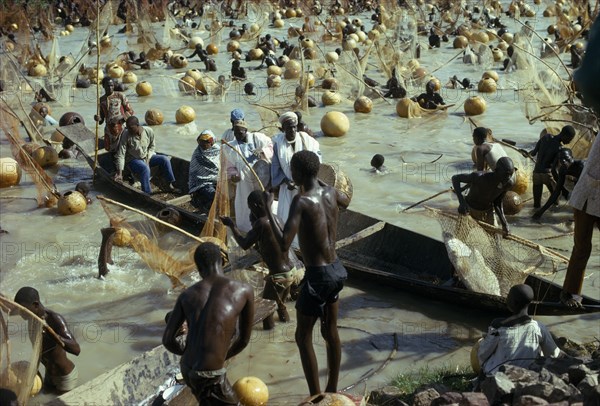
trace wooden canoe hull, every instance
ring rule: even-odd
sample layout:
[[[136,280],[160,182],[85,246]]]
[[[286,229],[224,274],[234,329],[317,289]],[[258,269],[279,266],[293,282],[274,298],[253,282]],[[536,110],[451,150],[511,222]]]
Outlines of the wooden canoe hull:
[[[386,223],[380,230],[364,238],[338,249],[338,254],[352,278],[365,278],[371,281],[377,281],[386,286],[392,286],[422,297],[463,306],[491,313],[503,314],[508,313],[504,297],[475,292],[452,286],[453,267],[448,257],[445,245],[441,242],[409,230]],[[525,283],[534,289],[536,303],[531,305],[530,312],[539,315],[565,315],[600,311],[600,301],[584,296],[583,303],[586,308],[581,310],[565,307],[559,302],[560,286],[533,275],[529,275]],[[338,240],[343,239],[379,222],[378,220],[350,210],[341,211],[338,225]]]
[[[136,206],[143,206],[149,209],[159,210],[169,207],[177,209],[186,222],[186,231],[193,231],[197,234],[207,219],[206,213],[199,212],[190,204],[188,192],[189,161],[175,156],[169,156],[174,175],[176,180],[175,184],[182,192],[182,196],[178,196],[155,189],[152,194],[147,194],[126,182],[117,181],[113,179],[113,173],[109,170],[111,158],[106,151],[99,151],[98,164],[95,168],[95,180],[121,195],[121,202],[128,204],[135,201]],[[72,125],[60,127],[57,129],[66,137],[73,141],[91,168],[94,168],[95,135],[81,123]]]
[[[443,242],[400,227],[385,223],[380,229],[338,249],[338,255],[345,265],[352,277],[364,278],[401,289],[431,299],[500,314],[509,312],[503,297],[475,292],[452,286],[454,271]],[[584,296],[583,304],[589,306],[584,309],[571,309],[560,304],[559,297],[561,287],[534,275],[530,275],[525,282],[534,288],[536,302],[530,310],[539,315],[557,315],[574,314],[600,311],[600,301]],[[382,221],[350,210],[340,211],[340,218],[338,222],[338,241],[345,239]],[[107,171],[99,167],[96,172],[108,185],[116,190],[129,194],[133,201],[150,203],[159,208],[170,207],[168,201],[158,199],[124,183],[114,181]],[[185,185],[177,183],[183,190],[187,192],[187,173],[189,169],[189,162],[173,156],[171,160],[176,177],[180,181],[185,180]],[[183,210],[179,207],[174,206],[193,227],[205,220],[205,215]]]

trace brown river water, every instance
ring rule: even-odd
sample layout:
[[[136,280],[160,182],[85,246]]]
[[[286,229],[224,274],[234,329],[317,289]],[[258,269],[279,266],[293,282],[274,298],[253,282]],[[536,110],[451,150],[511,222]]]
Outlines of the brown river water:
[[[11,298],[21,286],[29,285],[39,289],[44,305],[64,315],[81,346],[80,357],[71,357],[78,366],[82,383],[160,344],[166,314],[177,300],[168,279],[148,269],[131,249],[114,249],[115,264],[106,280],[97,280],[97,258],[101,237],[99,231],[108,221],[98,201],[81,214],[61,217],[55,209],[36,208],[34,183],[25,175],[19,186],[0,190],[0,225],[11,233],[0,237],[0,291]],[[321,117],[329,110],[343,111],[350,119],[350,131],[342,138],[319,138],[325,162],[334,163],[352,179],[354,194],[351,209],[440,240],[440,225],[420,207],[401,214],[404,207],[450,187],[450,176],[470,169],[471,127],[462,110],[463,101],[476,91],[441,89],[447,103],[457,103],[448,112],[414,119],[398,118],[393,99],[389,104],[375,97],[371,114],[356,114],[349,99],[334,107],[317,107],[304,114],[307,124],[317,132]],[[489,324],[491,316],[472,309],[459,308],[386,287],[350,281],[341,294],[339,323],[343,354],[339,388],[347,387],[378,367],[388,358],[397,339],[398,351],[385,369],[350,391],[358,395],[389,382],[396,374],[427,367],[467,365],[470,348]],[[201,129],[210,128],[219,136],[229,127],[229,112],[236,107],[243,108],[251,129],[262,128],[258,109],[249,102],[267,103],[273,95],[266,88],[266,71],[249,69],[260,62],[242,62],[250,78],[259,88],[259,96],[248,100],[240,87],[231,86],[225,101],[181,95],[172,77],[190,68],[203,69],[203,64],[195,57],[185,70],[156,67],[149,71],[136,71],[138,78],[151,81],[154,93],[148,97],[137,97],[131,85],[126,94],[140,118],[148,108],[159,108],[165,115],[165,124],[155,127],[157,150],[189,159],[196,144],[195,139]],[[245,375],[259,376],[270,388],[272,404],[296,404],[308,393],[294,339],[295,317],[268,333],[256,326],[251,344],[230,366],[229,378],[232,382]],[[543,124],[529,124],[522,111],[517,79],[510,74],[500,73],[499,92],[487,98],[488,112],[475,118],[479,124],[492,128],[497,138],[510,138],[525,148],[532,148]],[[508,219],[513,233],[532,240],[572,232],[571,211],[562,199],[559,207],[549,210],[541,223],[531,221],[532,208],[530,201],[520,214]],[[460,57],[447,64],[458,52],[445,42],[441,49],[427,50],[427,37],[418,37],[424,48],[420,61],[444,83],[454,74],[477,81],[485,67],[463,64]],[[538,317],[555,334],[586,342],[600,336],[599,315]],[[95,89],[75,90],[70,97],[52,104],[54,118],[72,110],[82,114],[91,129],[95,112]],[[72,159],[60,161],[58,166],[49,170],[61,192],[73,189],[78,181],[92,178],[86,163]],[[595,237],[583,293],[600,299],[600,251]],[[114,53],[102,56],[103,66],[111,56],[135,47],[136,37],[115,33],[121,26],[112,26]],[[77,53],[88,32],[79,26],[71,36],[58,38],[62,53]],[[197,119],[189,125],[175,125],[175,110],[184,103],[195,108]],[[376,152],[386,156],[387,174],[369,173],[369,161]],[[547,245],[569,255],[573,238],[568,235],[546,241]],[[315,344],[324,382],[326,370],[325,345],[315,329]],[[435,208],[457,208],[457,198],[447,193],[429,203]],[[229,54],[222,52],[215,56],[220,74],[229,75]],[[385,78],[377,66],[377,58],[372,56],[366,73],[384,84]],[[550,20],[539,17],[530,20],[542,37]],[[290,22],[300,27],[301,19],[287,20],[285,29],[263,28],[282,39]],[[4,136],[0,140],[0,156],[10,156],[10,147]],[[297,83],[284,82],[277,95],[292,93]],[[566,268],[547,278],[561,284]],[[13,325],[15,337],[25,338],[23,325]],[[407,86],[411,95],[422,93],[423,85]],[[30,403],[42,403],[51,396],[43,395]],[[224,29],[221,49],[225,46],[229,29]],[[372,25],[367,14],[361,18],[369,29]],[[340,44],[320,44],[329,51]],[[207,44],[208,32],[199,32]],[[51,44],[42,42],[42,49],[47,51]],[[33,100],[32,94],[25,94],[26,100]],[[519,29],[505,18],[512,29]],[[499,62],[490,67],[499,70]],[[94,195],[106,192],[94,189]]]

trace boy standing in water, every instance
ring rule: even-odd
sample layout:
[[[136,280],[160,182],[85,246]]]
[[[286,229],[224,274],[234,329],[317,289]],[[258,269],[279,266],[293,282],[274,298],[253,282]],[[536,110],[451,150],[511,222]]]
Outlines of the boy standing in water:
[[[295,337],[299,350],[304,372],[311,396],[321,393],[318,374],[318,366],[312,342],[313,328],[318,319],[321,323],[321,333],[327,344],[328,378],[325,392],[336,393],[341,359],[341,346],[337,328],[338,302],[339,293],[342,289],[347,273],[336,254],[335,247],[339,208],[346,208],[350,201],[348,196],[321,182],[317,178],[320,163],[318,157],[314,152],[303,150],[294,154],[290,164],[293,181],[302,188],[300,193],[293,198],[288,219],[283,230],[276,226],[275,217],[270,209],[274,196],[270,193],[265,193],[267,212],[271,227],[283,252],[288,250],[296,234],[298,234],[300,248],[306,268],[305,276],[301,284],[299,297],[296,303],[297,315],[297,326]]]
[[[252,222],[252,228],[244,238],[230,217],[220,217],[223,224],[231,229],[236,241],[242,249],[247,250],[255,244],[258,251],[269,270],[269,274],[265,279],[265,286],[262,298],[275,300],[278,306],[278,311],[279,320],[283,322],[289,321],[289,316],[284,302],[289,294],[297,270],[291,263],[289,257],[289,251],[281,249],[270,226],[270,221],[267,215],[267,210],[260,191],[252,191],[248,198],[248,206],[251,212]],[[274,327],[273,314],[263,320],[263,329],[268,330]],[[280,218],[274,217],[277,228],[282,229]]]
[[[78,356],[81,348],[70,331],[63,317],[59,314],[43,306],[40,300],[38,291],[31,287],[24,287],[19,290],[15,296],[14,301],[29,310],[43,320],[58,336],[57,338],[44,329],[42,339],[42,348],[41,361],[46,370],[44,385],[46,388],[50,387],[55,388],[57,392],[62,393],[72,390],[77,385],[78,371],[75,365],[66,356],[67,352]]]

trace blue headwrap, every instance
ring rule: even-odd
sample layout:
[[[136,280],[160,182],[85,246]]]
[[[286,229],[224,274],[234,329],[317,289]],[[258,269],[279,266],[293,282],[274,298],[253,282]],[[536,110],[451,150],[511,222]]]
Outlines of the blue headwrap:
[[[245,116],[244,112],[240,109],[236,109],[238,108],[235,109],[231,111],[230,120],[233,121],[244,120]]]

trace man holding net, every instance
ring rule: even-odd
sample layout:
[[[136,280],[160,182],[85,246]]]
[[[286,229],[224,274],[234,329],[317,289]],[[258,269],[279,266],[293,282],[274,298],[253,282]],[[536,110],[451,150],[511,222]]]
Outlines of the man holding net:
[[[569,144],[575,136],[575,129],[569,125],[564,126],[559,134],[555,136],[548,133],[539,139],[534,149],[527,153],[522,154],[527,157],[527,155],[536,156],[537,158],[533,173],[533,186],[534,208],[540,208],[541,204],[541,198],[544,184],[549,190],[551,194],[556,187],[556,182],[551,174],[552,166],[556,160],[557,156],[562,145]]]
[[[300,248],[306,268],[305,276],[301,283],[301,290],[296,304],[297,314],[297,324],[295,338],[311,396],[321,393],[319,381],[317,360],[312,343],[313,329],[318,319],[321,323],[321,332],[326,344],[328,367],[328,379],[325,392],[336,393],[341,359],[341,345],[337,329],[338,299],[347,275],[346,270],[337,256],[335,247],[339,207],[346,208],[351,200],[347,195],[319,181],[317,177],[320,164],[318,156],[312,151],[303,150],[294,154],[290,163],[293,181],[300,186],[301,192],[293,198],[288,219],[282,231],[277,225],[275,217],[271,210],[273,194],[265,193],[267,212],[271,227],[283,252],[289,250],[294,238],[298,233]]]
[[[14,301],[27,309],[45,321],[46,325],[52,330],[53,334],[45,328],[42,336],[41,361],[46,370],[44,385],[47,388],[53,388],[60,393],[70,391],[76,387],[78,378],[78,370],[72,361],[67,358],[67,352],[72,354],[78,356],[80,352],[80,347],[73,335],[69,329],[63,316],[43,306],[40,300],[39,294],[37,290],[31,287],[24,287],[19,290],[15,296]]]
[[[247,250],[255,246],[269,270],[269,274],[265,279],[265,287],[263,293],[263,298],[273,300],[277,303],[279,320],[283,322],[289,321],[289,317],[285,303],[297,273],[296,269],[290,260],[289,250],[283,251],[279,245],[271,228],[269,219],[267,215],[267,210],[260,191],[252,191],[248,197],[248,206],[252,214],[252,228],[244,237],[240,232],[230,217],[220,217],[223,224],[230,228],[236,241],[242,249]],[[263,329],[268,330],[274,328],[274,319],[272,314],[263,320]],[[282,229],[281,221],[275,216],[276,226]]]
[[[248,132],[248,126],[244,120],[237,120],[233,124],[234,141],[228,144],[231,147],[227,149],[227,169],[228,179],[236,184],[235,197],[235,215],[237,227],[243,232],[248,232],[252,227],[250,219],[250,211],[247,204],[247,199],[250,193],[256,188],[255,183],[255,177],[251,170],[250,166],[255,164],[260,158],[270,164],[273,153],[273,145],[271,139],[264,134],[257,132]]]
[[[298,193],[297,188],[292,179],[290,164],[291,159],[294,153],[303,150],[308,150],[316,153],[321,162],[321,154],[319,144],[316,140],[304,132],[298,130],[298,117],[295,113],[290,111],[285,113],[280,116],[279,121],[283,132],[277,135],[273,139],[273,143],[274,153],[271,168],[271,175],[272,187],[279,189],[277,214],[283,222],[287,221],[289,210],[293,197]]]
[[[453,188],[458,198],[460,204],[458,210],[460,214],[469,214],[475,219],[495,226],[495,222],[494,211],[498,216],[505,234],[509,233],[508,225],[504,214],[503,205],[503,200],[505,193],[515,185],[512,179],[514,172],[514,166],[512,160],[506,156],[498,160],[494,172],[475,172],[468,174],[459,174],[452,177]],[[462,183],[466,184],[469,188],[468,194],[463,196],[462,191],[467,188],[460,187]]]

